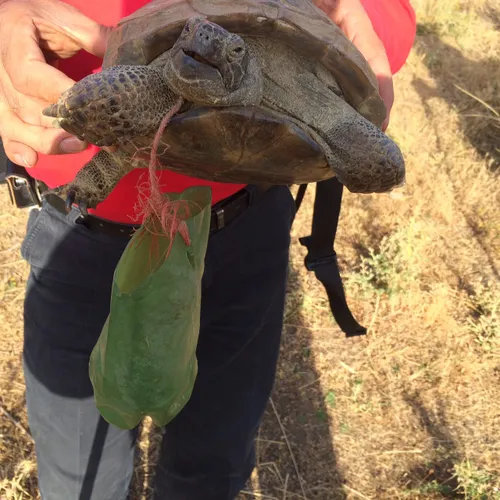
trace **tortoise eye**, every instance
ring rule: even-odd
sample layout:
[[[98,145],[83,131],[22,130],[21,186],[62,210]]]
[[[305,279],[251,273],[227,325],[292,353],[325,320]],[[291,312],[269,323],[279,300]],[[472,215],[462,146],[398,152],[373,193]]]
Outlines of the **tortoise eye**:
[[[240,45],[234,47],[230,50],[229,55],[230,59],[236,59],[241,58],[244,52],[244,47]]]
[[[235,34],[231,34],[228,41],[228,53],[229,57],[234,58],[238,58],[244,56],[246,46],[244,41],[239,35]]]

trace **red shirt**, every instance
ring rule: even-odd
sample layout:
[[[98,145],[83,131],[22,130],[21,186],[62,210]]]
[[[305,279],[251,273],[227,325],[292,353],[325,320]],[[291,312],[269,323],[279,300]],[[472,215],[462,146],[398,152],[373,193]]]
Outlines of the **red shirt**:
[[[403,66],[413,43],[416,27],[415,14],[408,0],[361,0],[372,22],[374,29],[386,48],[392,72],[396,73]],[[126,223],[137,222],[134,209],[137,198],[137,185],[140,180],[144,181],[147,169],[135,169],[123,177],[112,192],[96,209],[88,212],[106,219]],[[40,155],[37,165],[29,170],[32,176],[43,181],[51,188],[71,181],[80,168],[99,151],[98,147],[92,145],[82,153],[66,155]],[[118,21],[148,3],[148,0],[63,0],[76,7],[89,17],[104,25],[116,25]],[[207,185],[211,187],[213,204],[241,189],[245,185],[211,182],[183,175],[166,170],[159,172],[162,192],[179,192],[192,185]],[[100,69],[102,61],[83,51],[70,59],[60,61],[59,69],[76,81]]]

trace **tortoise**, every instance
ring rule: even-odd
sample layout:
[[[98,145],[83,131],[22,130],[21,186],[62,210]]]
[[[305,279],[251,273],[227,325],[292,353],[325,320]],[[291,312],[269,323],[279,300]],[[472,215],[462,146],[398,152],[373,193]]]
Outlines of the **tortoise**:
[[[381,129],[387,111],[379,94],[377,79],[364,57],[327,15],[309,0],[155,0],[120,21],[111,33],[101,72],[87,76],[61,95],[60,99],[42,112],[54,118],[56,124],[80,138],[98,146],[117,146],[100,152],[82,168],[71,183],[57,188],[57,194],[66,197],[68,208],[77,201],[84,208],[93,208],[108,195],[123,175],[133,168],[147,166],[147,152],[163,118],[177,103],[181,103],[162,136],[158,151],[159,167],[218,182],[282,184],[290,185],[321,181],[335,176],[350,191],[356,193],[381,193],[405,184],[405,164],[400,149]]]

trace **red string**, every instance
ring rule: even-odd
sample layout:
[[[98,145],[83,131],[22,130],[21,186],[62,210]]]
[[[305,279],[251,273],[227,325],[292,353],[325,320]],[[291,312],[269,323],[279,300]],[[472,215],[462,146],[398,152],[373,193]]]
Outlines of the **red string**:
[[[152,217],[156,218],[160,223],[162,232],[169,237],[170,243],[167,253],[167,256],[177,232],[181,235],[186,245],[190,245],[190,239],[187,224],[178,216],[181,209],[185,212],[183,214],[186,218],[188,214],[189,205],[187,200],[170,200],[167,195],[161,193],[159,178],[156,171],[158,165],[157,152],[160,141],[165,130],[170,120],[178,111],[184,101],[180,97],[176,104],[164,117],[155,136],[152,147],[149,164],[149,197],[144,198],[140,205],[140,215],[143,217],[145,225]]]

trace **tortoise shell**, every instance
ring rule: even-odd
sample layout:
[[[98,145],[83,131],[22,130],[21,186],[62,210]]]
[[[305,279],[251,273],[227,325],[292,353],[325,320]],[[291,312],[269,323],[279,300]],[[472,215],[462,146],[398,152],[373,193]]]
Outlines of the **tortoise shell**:
[[[173,46],[188,19],[194,16],[203,16],[230,31],[245,36],[274,38],[307,56],[319,60],[334,76],[347,102],[365,118],[380,127],[386,115],[386,108],[379,94],[377,79],[364,57],[322,10],[308,0],[154,0],[122,20],[111,33],[102,68],[118,65],[148,65]],[[166,150],[158,153],[158,158],[163,167],[196,177],[224,182],[293,184],[323,180],[334,175],[320,146],[294,123],[268,109],[250,106],[222,108],[202,107],[178,113],[170,122],[161,139],[170,146]],[[151,138],[141,137],[135,141],[138,148],[151,146]]]

